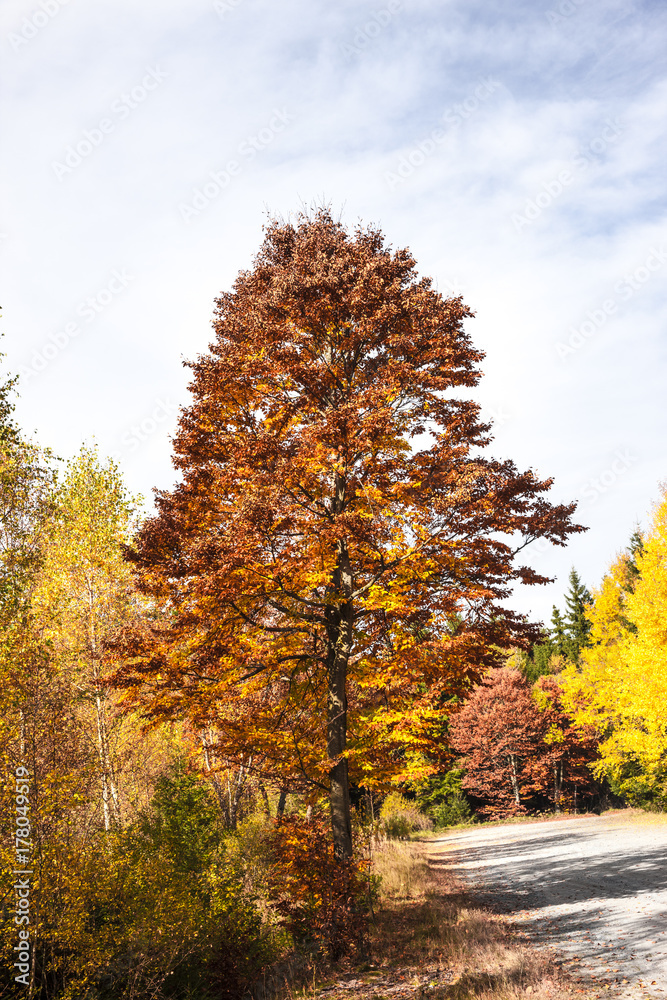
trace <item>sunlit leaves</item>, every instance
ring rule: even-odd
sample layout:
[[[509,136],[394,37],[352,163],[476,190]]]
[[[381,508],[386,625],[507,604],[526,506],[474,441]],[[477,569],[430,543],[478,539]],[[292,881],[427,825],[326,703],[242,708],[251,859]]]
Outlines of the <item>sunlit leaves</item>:
[[[216,726],[222,759],[239,761],[252,747],[257,767],[304,788],[325,788],[334,769],[346,760],[354,783],[387,783],[423,773],[433,748],[434,722],[495,658],[494,645],[526,644],[533,631],[501,602],[528,571],[514,564],[514,550],[530,538],[545,537],[561,545],[577,527],[570,522],[573,506],[551,506],[543,498],[551,483],[480,454],[490,437],[474,401],[451,398],[456,390],[477,385],[481,358],[463,324],[472,314],[460,298],[444,299],[417,271],[408,250],[390,251],[379,230],[360,228],[351,235],[323,210],[294,224],[271,222],[256,260],[217,301],[212,350],[192,363],[192,404],[183,413],[174,444],[181,485],[158,496],[158,514],[142,528],[135,555],[139,584],[159,610],[159,621],[133,646],[136,653],[118,675],[154,719],[188,716],[197,725]]]
[[[567,670],[567,691],[570,704],[576,708],[578,718],[596,727],[604,738],[601,748],[602,760],[597,770],[610,776],[621,791],[636,801],[665,801],[667,797],[667,552],[667,494],[656,507],[652,525],[641,546],[636,546],[634,554],[625,554],[617,558],[601,585],[590,613],[592,647],[583,651],[580,671],[573,667]]]

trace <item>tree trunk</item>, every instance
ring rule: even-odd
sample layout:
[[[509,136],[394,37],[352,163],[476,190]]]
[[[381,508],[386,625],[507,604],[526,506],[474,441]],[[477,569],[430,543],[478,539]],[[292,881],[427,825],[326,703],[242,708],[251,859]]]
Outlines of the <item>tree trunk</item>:
[[[277,819],[279,823],[282,820],[284,813],[288,791],[287,785],[281,788],[277,808]]]
[[[554,809],[555,813],[559,813],[558,790],[558,769],[556,764],[553,769],[554,783]]]
[[[346,720],[345,675],[339,668],[330,679],[328,710],[328,756],[330,761],[335,761],[330,771],[330,803],[334,849],[336,856],[342,859],[349,859],[352,855],[351,817],[347,758],[343,757],[346,747]]]
[[[236,830],[238,821],[238,810],[243,790],[245,786],[252,763],[252,755],[244,766],[242,763],[239,767],[238,774],[234,786],[234,791],[232,795],[231,785],[228,772],[229,807],[230,821],[231,829]]]
[[[558,765],[554,765],[554,805],[555,813],[561,813],[560,803],[563,780],[563,763],[561,759]]]
[[[113,825],[121,825],[121,819],[120,802],[111,759],[104,701],[104,693],[100,694],[99,688],[95,696],[98,738],[98,745],[101,773],[104,822],[106,832]],[[95,674],[95,680],[98,681],[98,673],[96,669]]]
[[[227,801],[222,783],[217,772],[211,772],[211,779],[215,793],[222,815],[225,828],[229,829],[231,825],[231,819],[229,814]]]
[[[511,769],[511,781],[515,802],[518,808],[521,806],[520,796],[516,763],[515,757],[512,753],[509,758]]]
[[[263,782],[259,782],[259,791],[262,799],[264,810],[265,816],[268,820],[271,815],[270,804],[267,792]]]
[[[330,772],[330,803],[334,852],[342,861],[352,857],[351,811],[347,760],[345,756],[347,731],[347,709],[346,686],[347,668],[352,645],[352,632],[353,614],[351,602],[342,598],[349,597],[352,591],[352,578],[346,542],[342,539],[337,545],[337,563],[332,582],[331,595],[336,602],[327,608],[328,719],[327,724],[327,747],[328,757],[332,764]],[[344,497],[344,481],[336,475],[336,498],[341,510]]]
[[[111,826],[110,801],[109,787],[105,757],[103,747],[103,740],[101,716],[101,707],[99,694],[97,694],[95,699],[96,703],[98,742],[98,748],[100,763],[102,790],[102,796],[103,814],[105,831],[109,831]]]
[[[95,701],[102,788],[102,799],[105,831],[109,831],[112,824],[121,825],[120,801],[111,756],[106,715],[106,692],[99,687],[100,676],[98,656],[98,645],[95,623],[95,593],[93,584],[88,582],[89,606],[88,633],[93,683],[95,691]]]

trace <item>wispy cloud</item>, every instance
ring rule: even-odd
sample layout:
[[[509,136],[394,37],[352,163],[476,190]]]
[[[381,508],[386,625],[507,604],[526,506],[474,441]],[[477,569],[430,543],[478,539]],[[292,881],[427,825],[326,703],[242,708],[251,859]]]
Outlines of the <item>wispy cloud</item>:
[[[8,0],[0,9],[4,101],[5,179],[9,194],[2,224],[7,289],[4,314],[10,365],[25,372],[18,416],[61,454],[73,453],[91,432],[110,451],[119,450],[134,492],[171,483],[168,434],[176,415],[152,417],[159,400],[185,404],[187,377],[180,360],[207,349],[213,297],[253,258],[267,209],[283,213],[316,199],[329,199],[351,225],[361,218],[381,224],[394,247],[408,245],[442,291],[462,291],[477,313],[470,333],[487,354],[478,399],[496,423],[495,453],[556,477],[554,496],[567,501],[612,469],[619,448],[639,457],[581,515],[592,527],[563,552],[544,551],[539,568],[562,578],[554,587],[519,594],[516,606],[547,616],[573,562],[590,584],[648,507],[664,470],[667,305],[660,270],[650,270],[667,242],[664,176],[667,7],[647,0],[523,0],[496,6],[470,0],[346,0],[328,5],[299,0],[147,0],[139,5],[128,0]],[[137,276],[87,322],[78,307],[110,292],[113,271]],[[559,358],[558,343],[575,352]]]

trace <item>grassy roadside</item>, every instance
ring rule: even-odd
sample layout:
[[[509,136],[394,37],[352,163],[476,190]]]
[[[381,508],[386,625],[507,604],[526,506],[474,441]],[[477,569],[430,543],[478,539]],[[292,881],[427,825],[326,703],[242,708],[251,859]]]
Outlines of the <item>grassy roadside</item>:
[[[505,916],[476,907],[465,887],[445,864],[441,844],[452,836],[455,849],[456,833],[525,823],[544,823],[578,819],[647,825],[667,825],[667,814],[626,808],[606,811],[600,817],[587,814],[564,814],[501,820],[478,825],[464,824],[433,833],[421,832],[415,841],[385,840],[373,853],[374,871],[382,877],[381,896],[375,911],[375,925],[371,927],[370,956],[367,962],[344,960],[333,966],[321,961],[315,967],[305,958],[301,964],[287,964],[267,992],[256,1000],[275,1000],[342,1000],[347,997],[362,1000],[401,1000],[414,997],[457,1000],[600,1000],[614,984],[610,981],[581,982],[561,965],[562,957],[537,948]]]
[[[435,1000],[564,1000],[589,992],[556,965],[552,957],[531,947],[502,917],[473,906],[459,881],[435,859],[429,859],[429,843],[388,841],[374,854],[375,869],[383,878],[382,893],[371,934],[371,958],[365,963],[342,961],[335,967],[319,966],[308,987],[286,986],[284,997],[310,999],[400,1000],[410,997],[431,997]]]

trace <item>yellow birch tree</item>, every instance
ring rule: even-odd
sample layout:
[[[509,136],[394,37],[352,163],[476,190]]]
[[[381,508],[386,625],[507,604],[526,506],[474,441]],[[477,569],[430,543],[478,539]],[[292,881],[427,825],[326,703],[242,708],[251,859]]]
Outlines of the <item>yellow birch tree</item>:
[[[108,665],[106,646],[120,627],[128,621],[137,609],[129,569],[123,558],[123,545],[129,538],[135,502],[127,494],[117,467],[110,461],[102,465],[94,449],[83,447],[80,453],[68,466],[66,474],[55,495],[55,507],[45,544],[39,581],[34,600],[35,611],[41,622],[45,639],[50,643],[63,671],[68,675],[79,700],[81,726],[90,723],[98,761],[102,813],[106,830],[121,823],[121,805],[113,733],[121,722],[110,717],[111,696],[102,679]]]

